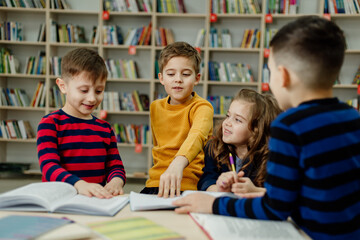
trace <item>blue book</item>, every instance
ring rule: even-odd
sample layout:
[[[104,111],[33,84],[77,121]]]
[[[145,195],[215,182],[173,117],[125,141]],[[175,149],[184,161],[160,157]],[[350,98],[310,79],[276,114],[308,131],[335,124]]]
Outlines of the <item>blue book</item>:
[[[22,239],[32,239],[45,233],[69,223],[73,222],[69,219],[37,216],[10,215],[0,219],[0,239],[15,239],[19,240]]]

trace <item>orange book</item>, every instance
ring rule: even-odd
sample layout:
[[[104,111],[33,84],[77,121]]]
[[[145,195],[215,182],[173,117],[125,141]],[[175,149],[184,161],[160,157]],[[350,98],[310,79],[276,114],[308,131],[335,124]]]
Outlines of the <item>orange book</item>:
[[[150,45],[151,36],[152,28],[152,24],[150,21],[150,25],[149,23],[147,34],[145,38],[144,45]]]

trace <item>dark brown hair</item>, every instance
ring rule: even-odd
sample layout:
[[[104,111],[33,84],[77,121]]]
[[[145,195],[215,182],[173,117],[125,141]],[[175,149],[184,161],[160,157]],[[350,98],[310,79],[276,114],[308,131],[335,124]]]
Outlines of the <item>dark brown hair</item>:
[[[269,152],[268,146],[268,142],[270,135],[270,124],[277,116],[281,111],[281,110],[273,96],[269,94],[264,95],[250,89],[241,89],[236,95],[232,101],[243,101],[251,103],[249,123],[248,127],[251,133],[251,136],[248,141],[247,145],[248,153],[244,156],[244,160],[249,159],[248,163],[242,166],[242,170],[251,164],[253,164],[257,172],[254,183],[257,186],[263,187],[266,175],[266,164]],[[219,170],[222,164],[228,165],[230,170],[229,159],[229,153],[236,154],[234,145],[223,143],[222,136],[223,136],[222,129],[222,122],[217,125],[217,129],[213,138],[210,143],[209,153],[217,163]]]
[[[295,71],[297,75],[301,77],[307,87],[314,89],[328,89],[332,87],[338,76],[344,59],[344,55],[346,47],[346,43],[343,31],[333,22],[317,16],[303,16],[294,21],[289,23],[280,29],[271,40],[270,44],[274,58],[274,61],[277,66],[281,64]]]
[[[106,80],[108,72],[104,61],[100,55],[96,51],[86,48],[78,48],[71,51],[66,54],[63,58],[61,64],[61,74],[63,79],[67,79],[77,75],[84,71],[88,73],[88,77],[94,82],[99,79]]]
[[[185,42],[175,42],[173,43],[168,45],[161,51],[159,59],[159,69],[161,74],[162,72],[164,67],[172,57],[184,57],[190,59],[193,63],[195,74],[199,73],[200,64],[201,62],[201,58],[199,52],[193,47],[189,44]]]

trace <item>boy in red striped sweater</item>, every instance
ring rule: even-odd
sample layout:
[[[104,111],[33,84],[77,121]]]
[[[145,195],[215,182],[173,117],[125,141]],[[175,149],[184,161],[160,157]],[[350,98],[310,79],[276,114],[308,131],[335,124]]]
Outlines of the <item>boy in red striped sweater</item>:
[[[66,102],[63,108],[46,115],[39,123],[37,137],[37,147],[39,162],[42,173],[42,181],[62,181],[73,185],[79,193],[90,197],[109,198],[123,193],[123,187],[126,181],[125,170],[117,148],[116,138],[110,124],[93,116],[92,113],[102,101],[107,77],[107,70],[104,61],[95,51],[84,48],[78,48],[68,53],[62,60],[61,69],[62,77],[56,79],[56,83],[62,93],[66,95]]]

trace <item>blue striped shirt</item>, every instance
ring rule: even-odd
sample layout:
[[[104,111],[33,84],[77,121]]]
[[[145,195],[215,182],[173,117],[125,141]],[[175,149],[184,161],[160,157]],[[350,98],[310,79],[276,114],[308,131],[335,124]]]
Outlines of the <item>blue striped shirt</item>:
[[[245,199],[217,198],[214,203],[213,210],[214,214],[229,215],[247,218],[279,220],[286,220],[289,216],[311,237],[315,239],[360,239],[360,115],[356,110],[344,103],[339,102],[336,98],[316,100],[306,102],[281,114],[271,125],[271,138],[269,142],[270,153],[267,167],[268,175],[265,183],[266,193],[264,197],[251,199]]]

